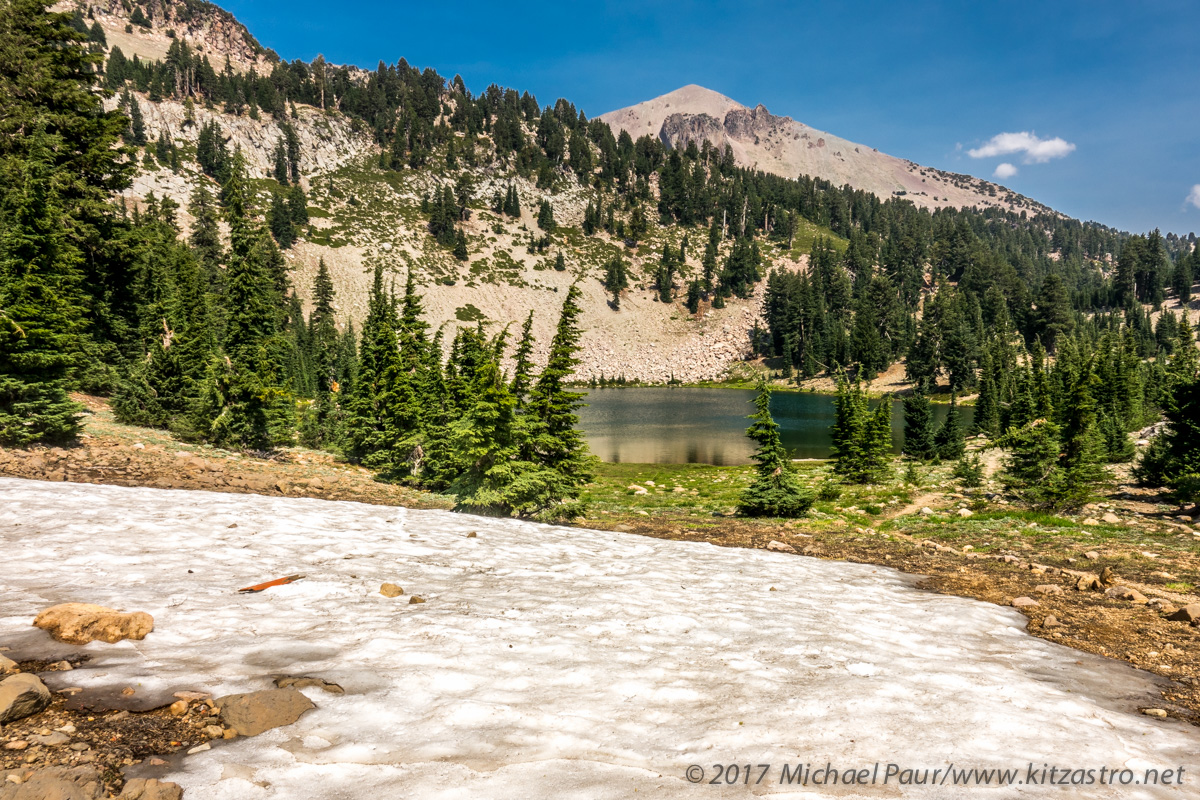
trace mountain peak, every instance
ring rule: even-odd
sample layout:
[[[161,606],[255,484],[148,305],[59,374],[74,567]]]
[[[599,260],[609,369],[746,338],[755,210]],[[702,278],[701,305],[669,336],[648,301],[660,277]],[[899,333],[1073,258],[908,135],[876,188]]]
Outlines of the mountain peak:
[[[624,129],[636,140],[644,135],[654,136],[670,147],[684,147],[690,142],[707,142],[720,152],[729,147],[738,165],[790,178],[805,175],[871,192],[883,200],[902,196],[921,208],[986,207],[1033,211],[1046,210],[1044,206],[987,181],[916,164],[805,125],[790,117],[773,115],[760,103],[751,108],[713,90],[692,84],[638,104],[599,115],[617,135]]]

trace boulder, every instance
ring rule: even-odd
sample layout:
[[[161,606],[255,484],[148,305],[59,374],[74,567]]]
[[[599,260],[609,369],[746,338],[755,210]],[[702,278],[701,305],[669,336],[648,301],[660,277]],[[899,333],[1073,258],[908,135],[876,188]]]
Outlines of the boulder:
[[[969,509],[965,508],[960,508],[957,513],[959,517],[964,519],[969,518],[973,516],[973,512]]]
[[[100,773],[95,767],[48,767],[37,770],[28,778],[17,784],[7,781],[8,775],[22,775],[24,771],[16,770],[9,773],[0,773],[0,800],[98,800],[107,796]]]
[[[17,662],[14,661],[0,654],[0,675],[5,674],[13,673],[17,671]]]
[[[1035,591],[1042,594],[1053,595],[1063,595],[1063,590],[1061,586],[1054,584],[1044,584],[1035,586]]]
[[[380,594],[389,598],[393,598],[404,594],[402,587],[393,583],[383,583],[380,588]]]
[[[220,719],[240,736],[255,736],[267,730],[294,723],[303,713],[315,707],[311,701],[296,689],[288,687],[227,696],[213,701],[220,710]]]
[[[119,797],[122,800],[181,800],[183,793],[182,787],[175,783],[169,782],[161,782],[156,779],[149,779],[135,778],[126,783],[122,792]]]
[[[796,549],[792,545],[777,541],[772,541],[765,548],[772,551],[796,553]]]
[[[49,690],[35,674],[19,673],[0,681],[0,724],[6,724],[35,714],[49,706],[52,698]]]
[[[1016,608],[1026,608],[1040,605],[1037,601],[1029,597],[1017,597],[1011,601],[1011,605]]]
[[[52,637],[59,641],[72,644],[85,644],[97,640],[112,644],[125,639],[140,640],[153,630],[153,618],[145,612],[125,613],[98,605],[79,603],[67,603],[51,607],[39,613],[33,624],[49,632]]]
[[[1102,518],[1102,521],[1108,524],[1116,524],[1120,523],[1120,519],[1117,515],[1110,511],[1104,514]]]
[[[1114,599],[1130,601],[1136,604],[1144,604],[1148,603],[1148,598],[1136,590],[1123,586],[1115,586],[1106,590],[1105,595]]]
[[[1200,620],[1200,603],[1193,603],[1185,606],[1170,614],[1167,618],[1173,621],[1194,622]]]

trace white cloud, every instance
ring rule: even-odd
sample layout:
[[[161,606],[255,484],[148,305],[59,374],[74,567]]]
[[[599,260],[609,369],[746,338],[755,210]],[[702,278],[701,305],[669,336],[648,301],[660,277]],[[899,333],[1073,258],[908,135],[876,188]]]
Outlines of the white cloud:
[[[1045,163],[1053,159],[1063,157],[1076,150],[1076,145],[1058,137],[1050,139],[1041,139],[1031,132],[999,133],[979,148],[969,149],[968,154],[974,158],[985,158],[1019,153],[1023,153],[1023,163]]]
[[[1200,208],[1200,184],[1197,184],[1192,187],[1190,194],[1186,198],[1185,202],[1197,207],[1195,208]]]
[[[995,169],[993,176],[999,179],[1006,179],[1018,174],[1018,168],[1010,163],[1005,162],[998,165]]]

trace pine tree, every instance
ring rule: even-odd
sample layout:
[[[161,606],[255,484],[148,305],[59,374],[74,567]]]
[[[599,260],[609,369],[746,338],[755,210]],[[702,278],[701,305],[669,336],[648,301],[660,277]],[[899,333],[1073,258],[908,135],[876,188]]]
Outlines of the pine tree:
[[[613,296],[610,305],[615,310],[620,310],[620,294],[629,287],[626,264],[618,254],[608,261],[605,266],[604,289]]]
[[[695,314],[698,312],[701,299],[701,287],[699,279],[694,279],[688,283],[688,292],[686,304],[690,313]]]
[[[386,446],[382,401],[384,390],[384,373],[398,346],[397,333],[398,321],[394,303],[383,287],[382,267],[377,265],[369,298],[368,314],[363,323],[360,339],[357,374],[347,401],[346,424],[347,456],[353,460],[371,465],[372,454],[384,450]]]
[[[979,387],[979,394],[975,404],[974,430],[990,437],[996,437],[1000,432],[1000,420],[999,389],[995,363],[990,354],[985,354],[982,366]]]
[[[453,253],[455,259],[462,262],[466,262],[469,258],[467,239],[463,230],[460,228],[456,230],[455,239],[455,243]]]
[[[519,408],[523,406],[531,386],[533,365],[531,359],[534,342],[534,338],[532,334],[533,312],[530,311],[523,325],[520,340],[514,356],[515,365],[510,390]]]
[[[37,442],[63,443],[76,437],[82,408],[66,395],[72,384],[72,354],[79,350],[78,338],[83,326],[83,309],[73,302],[79,290],[82,256],[66,239],[63,210],[52,186],[53,168],[44,130],[37,130],[29,161],[12,160],[5,166],[3,187],[4,203],[0,210],[0,446],[24,446]]]
[[[279,383],[280,373],[276,337],[281,319],[277,309],[282,298],[276,293],[271,266],[278,251],[254,217],[243,158],[239,152],[235,156],[225,188],[226,219],[230,227],[230,257],[226,275],[227,304],[229,311],[221,355],[210,364],[197,414],[197,428],[206,439],[220,446],[265,450],[288,440],[292,431],[292,401]]]
[[[803,516],[811,507],[814,497],[801,484],[781,443],[778,424],[774,421],[770,411],[770,388],[765,379],[760,377],[755,400],[756,412],[749,417],[754,421],[745,434],[758,445],[752,459],[755,463],[755,478],[739,499],[739,512],[747,516],[791,517]]]
[[[954,397],[952,394],[950,407],[945,420],[936,433],[934,441],[938,457],[945,461],[954,461],[962,457],[965,452],[965,434]]]
[[[583,394],[567,390],[566,384],[578,363],[580,330],[578,320],[582,310],[578,304],[581,294],[579,287],[573,283],[567,294],[555,335],[551,343],[547,362],[531,392],[528,407],[531,434],[527,451],[531,456],[524,459],[544,467],[548,472],[535,490],[531,487],[525,494],[527,498],[520,506],[527,512],[537,511],[544,516],[573,516],[581,509],[576,500],[580,488],[591,479],[594,461],[577,426],[578,418],[574,411],[583,404]]]
[[[906,456],[922,461],[928,461],[936,456],[937,450],[934,440],[932,409],[928,396],[917,386],[911,395],[905,397],[903,404],[904,408],[905,429],[903,451]]]
[[[556,228],[556,224],[551,203],[546,200],[542,200],[539,207],[539,211],[537,217],[537,224],[539,228],[548,232],[553,232]]]

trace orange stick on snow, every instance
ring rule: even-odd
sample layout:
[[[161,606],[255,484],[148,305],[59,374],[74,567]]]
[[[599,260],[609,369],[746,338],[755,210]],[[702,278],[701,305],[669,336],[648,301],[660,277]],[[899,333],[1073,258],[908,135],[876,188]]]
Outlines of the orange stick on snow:
[[[260,592],[268,588],[276,586],[285,585],[301,579],[305,577],[304,575],[294,575],[239,589],[239,593],[253,593]]]

